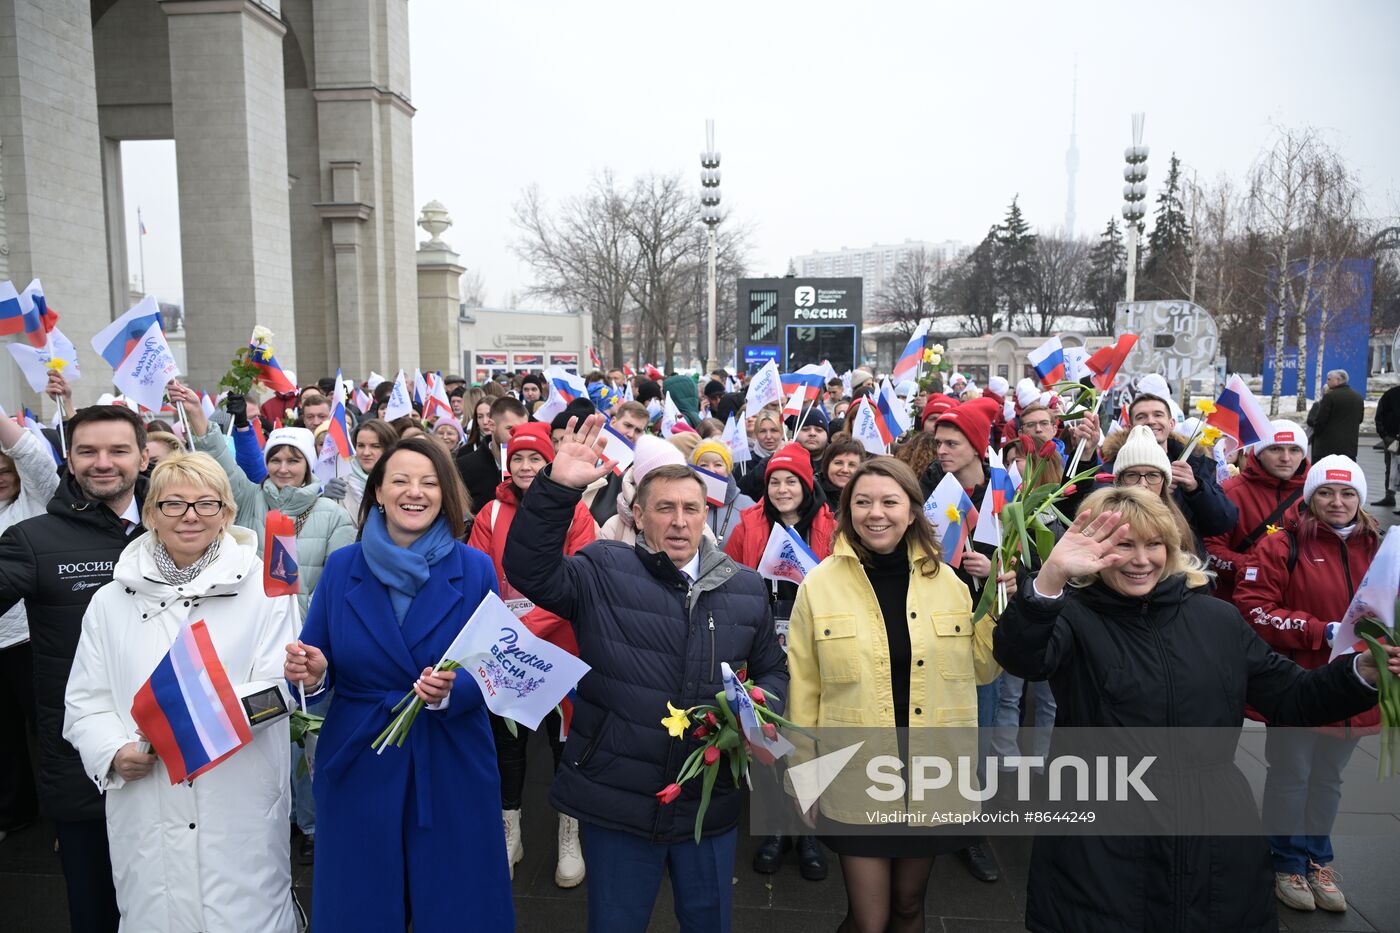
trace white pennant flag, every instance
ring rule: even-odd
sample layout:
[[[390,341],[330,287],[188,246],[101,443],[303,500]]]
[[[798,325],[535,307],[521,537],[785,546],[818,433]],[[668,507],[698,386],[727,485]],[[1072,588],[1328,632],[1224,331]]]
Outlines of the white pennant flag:
[[[317,460],[313,465],[313,475],[324,484],[337,476],[340,462],[339,452],[333,439],[328,431],[324,436]]]
[[[76,348],[56,326],[48,335],[48,342],[45,348],[35,348],[22,341],[7,344],[7,348],[33,391],[41,394],[47,386],[49,370],[55,360],[61,360],[62,376],[71,383],[81,377]]]
[[[386,406],[384,416],[385,421],[391,422],[399,418],[411,415],[413,410],[403,370],[399,370]]]
[[[870,454],[887,454],[888,448],[878,426],[876,411],[869,398],[865,397],[857,400],[847,411],[846,428],[855,440],[859,440]]]
[[[669,392],[666,392],[660,427],[662,437],[669,438],[673,434],[676,423],[681,419],[681,415]]]
[[[737,465],[748,462],[752,457],[752,452],[748,440],[747,433],[743,426],[738,420],[735,413],[731,412],[727,419],[723,434],[722,439],[730,449],[733,461]]]
[[[751,379],[746,393],[745,408],[749,413],[756,414],[765,406],[775,401],[782,401],[784,397],[781,376],[775,361],[770,359]]]
[[[1393,527],[1386,531],[1380,547],[1363,577],[1334,635],[1331,654],[1331,659],[1351,652],[1359,640],[1355,632],[1355,623],[1364,618],[1377,618],[1388,630],[1394,627],[1395,604],[1400,585],[1400,533],[1395,533]]]
[[[770,536],[757,568],[761,576],[770,580],[785,580],[799,585],[808,573],[818,565],[819,560],[809,546],[791,528],[775,521],[770,532]]]
[[[489,710],[533,730],[574,689],[590,669],[589,665],[565,650],[535,635],[518,619],[495,593],[489,592],[446,651],[439,666],[448,659],[461,665],[463,673],[476,682]]]
[[[632,463],[635,457],[634,445],[610,425],[604,425],[601,434],[606,443],[604,454],[605,458],[616,461],[612,469],[614,473],[621,475]]]

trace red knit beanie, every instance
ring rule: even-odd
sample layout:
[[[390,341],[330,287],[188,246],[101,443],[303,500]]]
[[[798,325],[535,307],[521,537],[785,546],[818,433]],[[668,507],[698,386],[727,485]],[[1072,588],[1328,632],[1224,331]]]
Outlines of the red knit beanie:
[[[541,422],[527,422],[513,426],[507,446],[508,456],[520,451],[534,451],[551,463],[554,457],[554,449],[550,434],[550,426]]]
[[[989,445],[991,430],[997,403],[991,399],[979,398],[964,403],[938,417],[936,424],[950,424],[965,434],[972,447],[981,455]]]
[[[921,426],[930,418],[939,416],[957,407],[959,402],[944,393],[930,393],[924,406],[920,421]]]
[[[769,458],[765,467],[765,483],[777,470],[786,470],[796,475],[809,491],[813,489],[814,475],[809,452],[800,443],[792,442],[782,447]]]

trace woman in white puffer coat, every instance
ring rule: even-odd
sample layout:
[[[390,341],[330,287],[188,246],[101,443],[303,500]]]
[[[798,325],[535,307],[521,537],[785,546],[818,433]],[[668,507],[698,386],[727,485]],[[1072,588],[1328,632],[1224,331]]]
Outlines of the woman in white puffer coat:
[[[253,727],[253,741],[190,781],[172,785],[165,764],[145,750],[131,713],[134,697],[163,659],[184,624],[202,620],[235,692],[254,684],[281,685],[285,646],[295,638],[292,597],[266,598],[255,534],[234,524],[233,496],[225,471],[208,455],[178,453],[164,459],[153,473],[142,516],[149,531],[127,545],[117,563],[112,581],[96,593],[86,613],[67,692],[64,737],[77,749],[89,774],[106,796],[106,820],[122,930],[146,933],[248,933],[293,933],[296,925],[291,890],[289,835],[291,744],[286,717]]]

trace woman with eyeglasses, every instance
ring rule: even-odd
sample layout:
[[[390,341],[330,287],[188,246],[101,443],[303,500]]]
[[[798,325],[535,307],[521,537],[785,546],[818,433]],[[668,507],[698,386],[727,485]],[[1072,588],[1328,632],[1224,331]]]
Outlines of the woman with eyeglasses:
[[[234,524],[237,509],[226,471],[206,454],[178,452],[165,457],[152,475],[141,515],[147,531],[124,548],[111,580],[95,594],[86,613],[67,689],[63,736],[77,749],[87,773],[105,795],[106,822],[122,929],[149,931],[269,931],[290,933],[297,928],[292,899],[288,833],[290,742],[286,717],[252,727],[252,741],[190,782],[172,784],[167,765],[151,752],[132,715],[134,699],[189,624],[201,621],[236,693],[257,686],[281,692],[285,644],[295,636],[291,599],[265,597],[256,534]]]

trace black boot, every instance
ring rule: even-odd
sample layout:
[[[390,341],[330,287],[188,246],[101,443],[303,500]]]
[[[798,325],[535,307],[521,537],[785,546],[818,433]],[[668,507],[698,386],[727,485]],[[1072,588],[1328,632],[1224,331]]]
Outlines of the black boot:
[[[1380,500],[1371,503],[1372,506],[1394,506],[1396,502],[1393,491],[1387,490],[1385,496]]]
[[[974,878],[980,881],[991,883],[999,879],[1000,871],[998,862],[988,840],[984,839],[964,849],[958,851],[958,855]]]
[[[805,880],[812,881],[820,881],[826,879],[828,872],[827,861],[822,846],[815,836],[809,835],[797,836],[796,847],[800,873]]]
[[[789,844],[789,840],[782,836],[767,836],[753,857],[753,869],[757,872],[765,874],[772,874],[777,872],[781,866],[783,853]]]

